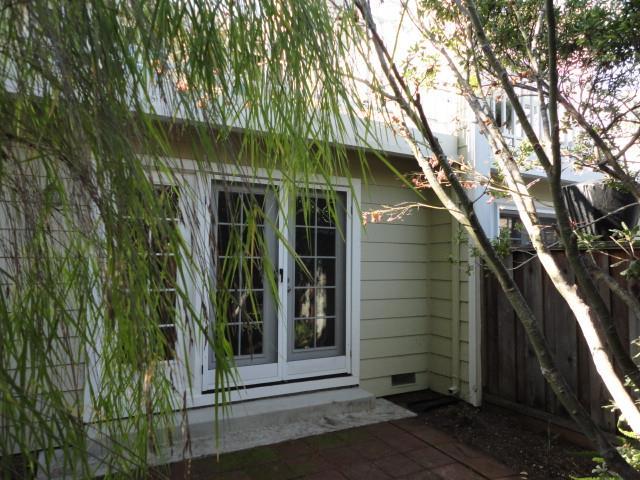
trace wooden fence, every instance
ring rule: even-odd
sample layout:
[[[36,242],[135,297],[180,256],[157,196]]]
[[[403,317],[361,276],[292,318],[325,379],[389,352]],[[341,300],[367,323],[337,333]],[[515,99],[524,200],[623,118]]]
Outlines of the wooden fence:
[[[559,417],[568,416],[544,381],[532,349],[514,312],[494,276],[485,270],[483,277],[482,331],[483,335],[483,389],[487,397]],[[525,296],[543,330],[561,372],[565,375],[581,402],[600,426],[609,431],[615,431],[615,414],[603,407],[610,404],[609,397],[596,371],[576,321],[567,305],[557,292],[536,258],[532,258],[532,252],[516,251],[508,260],[513,269],[513,277]],[[604,285],[599,285],[600,292],[610,308],[623,342],[627,345],[638,335],[638,322],[623,302]],[[617,261],[609,255],[622,255],[620,251],[610,251],[605,254],[596,254],[596,260],[601,268],[609,270],[624,285],[624,277],[619,276],[621,268],[612,266]],[[567,261],[563,252],[558,251],[553,253],[561,267],[566,271]],[[637,297],[640,290],[636,284],[631,289]]]

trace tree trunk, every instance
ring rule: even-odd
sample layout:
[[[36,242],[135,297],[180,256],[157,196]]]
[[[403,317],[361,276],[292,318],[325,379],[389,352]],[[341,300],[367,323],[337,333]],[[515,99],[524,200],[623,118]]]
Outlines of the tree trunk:
[[[559,292],[568,302],[575,314],[599,372],[609,392],[636,434],[640,434],[640,413],[629,393],[625,389],[623,383],[617,376],[607,352],[607,345],[623,370],[630,378],[640,378],[640,371],[622,345],[609,312],[580,260],[576,242],[572,235],[567,213],[561,191],[561,162],[559,138],[559,124],[557,114],[557,101],[555,97],[557,78],[550,79],[550,94],[549,109],[553,163],[547,155],[532,127],[509,80],[508,74],[495,55],[484,32],[481,20],[472,0],[465,0],[465,7],[461,6],[471,20],[476,36],[489,63],[498,76],[527,137],[531,143],[534,151],[548,175],[562,242],[566,250],[567,258],[585,297],[586,303],[578,294],[576,288],[567,281],[549,256],[541,255],[541,260]],[[555,68],[555,27],[554,18],[547,7],[548,22],[553,22],[548,27],[550,56],[549,72],[557,76]]]
[[[607,462],[626,478],[640,479],[640,474],[624,461],[617,450],[613,447],[579,402],[566,380],[556,368],[551,352],[532,311],[488,239],[475,213],[473,205],[453,171],[447,157],[430,127],[419,100],[411,95],[410,91],[391,59],[377,30],[368,5],[365,0],[356,0],[356,6],[361,13],[372,38],[385,77],[389,81],[400,107],[416,124],[438,161],[460,204],[460,209],[439,182],[429,160],[424,156],[408,128],[403,123],[398,129],[408,142],[419,165],[440,201],[463,226],[475,244],[490,269],[495,275],[524,328],[541,367],[542,373],[561,403],[584,433],[593,443]]]
[[[589,312],[589,307],[579,294],[566,274],[561,270],[542,239],[542,232],[535,205],[509,147],[490,116],[487,105],[482,105],[474,95],[470,87],[444,49],[439,49],[446,58],[456,74],[464,95],[475,114],[479,124],[494,151],[500,153],[495,156],[501,168],[522,222],[539,257],[542,265],[555,287],[574,314],[584,334],[593,336],[594,330],[598,334],[590,346],[592,355],[603,347],[605,338],[610,347],[619,354],[613,356],[625,365],[624,372],[633,381],[640,378],[640,371],[632,361],[628,351],[624,348],[608,310],[602,327],[598,329]],[[621,382],[613,377],[607,386],[618,392]],[[626,401],[624,394],[620,393],[619,397]],[[614,371],[607,367],[607,372]],[[633,408],[628,414],[633,415]],[[609,380],[608,373],[605,382]]]

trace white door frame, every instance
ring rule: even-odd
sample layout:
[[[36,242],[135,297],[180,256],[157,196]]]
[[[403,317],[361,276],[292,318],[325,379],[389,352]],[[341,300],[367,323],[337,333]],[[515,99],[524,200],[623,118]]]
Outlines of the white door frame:
[[[360,294],[360,238],[361,222],[354,206],[360,204],[361,186],[360,179],[333,178],[333,186],[347,193],[346,215],[346,234],[347,238],[345,280],[346,295],[345,310],[345,354],[340,356],[288,362],[286,357],[288,332],[287,310],[288,298],[286,278],[279,282],[280,307],[277,314],[278,351],[276,364],[237,367],[238,384],[229,393],[229,400],[234,401],[321,389],[355,385],[359,383]],[[215,372],[207,368],[208,343],[202,334],[193,359],[193,379],[190,403],[195,407],[214,403]],[[269,182],[267,172],[260,170],[249,175],[239,172],[237,166],[213,164],[215,171],[208,175],[198,174],[204,178],[198,181],[210,185],[215,179],[263,184]],[[212,223],[208,206],[210,199],[202,198],[199,219],[201,241],[205,241]],[[289,254],[283,243],[278,241],[278,268],[288,273]],[[288,222],[284,215],[279,215],[278,223],[284,236],[288,238]],[[280,205],[289,205],[284,192],[280,190]],[[279,172],[273,172],[270,179],[282,178]],[[319,176],[313,185],[323,186],[322,180]],[[199,189],[204,192],[211,191],[205,185]],[[320,380],[311,378],[333,376]],[[273,385],[260,385],[273,382]]]

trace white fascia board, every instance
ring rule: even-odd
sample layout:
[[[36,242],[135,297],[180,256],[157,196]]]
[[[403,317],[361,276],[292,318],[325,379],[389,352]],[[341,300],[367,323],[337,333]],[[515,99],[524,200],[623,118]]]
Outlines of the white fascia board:
[[[586,168],[576,172],[571,166],[568,166],[563,169],[561,176],[561,180],[566,183],[589,183],[602,181],[605,177],[604,175]],[[548,174],[541,168],[536,168],[523,172],[523,176],[535,179],[535,178],[546,179]]]
[[[596,183],[606,179],[603,174],[586,169],[577,172],[568,167],[563,170],[561,177],[562,184],[592,183]],[[537,180],[544,181],[548,181],[548,177],[545,171],[541,168],[536,168],[522,172],[522,176],[527,181]],[[495,168],[491,168],[492,173],[496,173],[499,171]]]
[[[405,141],[396,134],[394,130],[381,121],[359,118],[354,122],[346,115],[341,115],[340,119],[345,127],[345,131],[342,138],[327,139],[331,142],[353,148],[360,148],[382,152],[382,153],[413,157],[412,151]],[[157,88],[151,92],[148,112],[161,118],[180,121],[206,122],[204,116],[200,115],[188,117],[183,107],[175,108],[161,96]],[[435,133],[445,152],[448,156],[453,157],[457,156],[457,139],[454,133],[446,132],[446,127],[438,125],[439,129]],[[261,131],[267,130],[258,124],[249,126],[246,118],[237,118],[228,126],[239,132],[248,130]],[[419,139],[420,135],[418,131],[413,129],[414,136]],[[200,112],[198,108],[194,106],[191,112]],[[178,95],[177,91],[171,94]],[[453,127],[449,130],[453,132]]]
[[[517,207],[513,201],[505,198],[496,199],[495,203],[497,207],[500,212],[504,211],[512,213],[518,213]],[[543,203],[537,200],[534,200],[534,204],[536,208],[537,214],[547,215],[545,216],[551,215],[555,216],[555,211],[552,206]]]

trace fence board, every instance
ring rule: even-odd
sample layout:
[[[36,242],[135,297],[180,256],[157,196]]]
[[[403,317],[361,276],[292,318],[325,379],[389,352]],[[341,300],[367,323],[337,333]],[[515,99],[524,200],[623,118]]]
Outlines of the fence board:
[[[515,340],[516,333],[515,328],[515,313],[505,295],[500,294],[500,290],[497,290],[497,313],[496,317],[497,321],[498,348],[500,353],[500,361],[497,367],[499,389],[499,393],[502,398],[516,402],[516,381]]]
[[[514,314],[515,344],[515,372],[525,372],[525,374],[516,374],[516,401],[520,403],[526,402],[527,394],[527,377],[526,373],[527,369],[527,341],[524,329],[518,328],[518,319]],[[517,285],[522,286],[525,281],[525,273],[524,268],[528,263],[520,263],[514,266],[514,279]]]
[[[498,326],[497,321],[497,292],[500,287],[493,278],[488,277],[489,273],[485,271],[485,282],[486,288],[484,289],[485,297],[484,305],[486,314],[485,318],[490,318],[494,321],[488,322],[486,328],[481,329],[485,332],[485,341],[482,343],[488,347],[484,350],[485,360],[482,364],[488,367],[483,369],[484,382],[490,391],[499,393],[497,365],[500,363],[499,353],[500,353],[497,342],[498,337],[497,330]]]
[[[567,304],[550,282],[545,282],[554,297],[554,304],[552,312],[548,319],[554,319],[551,323],[555,324],[556,348],[554,352],[557,364],[560,371],[568,381],[570,385],[576,385],[578,376],[576,363],[577,353],[577,348],[576,341],[578,333],[576,327],[576,323]],[[575,282],[575,278],[569,270],[567,259],[557,251],[553,253],[564,274],[567,275],[571,282]],[[556,404],[556,410],[566,416],[566,413],[555,397],[553,399]]]
[[[557,294],[545,275],[541,291],[543,299],[543,316],[544,334],[549,344],[554,359],[557,349],[557,339],[556,324],[560,317],[555,315],[555,312],[558,307],[557,303]],[[551,388],[547,388],[545,398],[545,411],[554,414],[558,414],[558,407],[557,400]]]
[[[527,356],[526,369],[523,375],[527,381],[527,397],[524,402],[528,406],[539,409],[544,409],[545,403],[547,385],[542,374],[533,349],[527,340]],[[526,266],[524,281],[522,288],[526,298],[534,313],[537,321],[539,325],[543,325],[544,320],[543,307],[542,284],[542,274],[540,262],[533,260],[529,260]],[[519,330],[524,330],[520,326]]]
[[[522,328],[496,279],[485,270],[482,289],[483,388],[488,395],[559,416],[567,416],[543,378],[534,353]],[[581,402],[600,426],[609,431],[615,431],[616,417],[610,410],[603,408],[611,402],[602,382],[598,375],[578,325],[567,304],[557,292],[537,259],[531,259],[531,252],[516,251],[507,261],[514,266],[513,276],[543,329],[560,370],[566,377]],[[630,321],[639,322],[638,318],[630,313],[625,304],[603,285],[599,285],[599,290],[613,317],[622,340],[628,346],[630,340]],[[618,251],[609,251],[604,254],[595,254],[595,261],[617,278],[623,287],[637,293],[639,288],[637,284],[627,286],[625,279],[619,275],[620,267],[611,267],[623,253]],[[562,269],[570,274],[564,253],[556,250],[553,254]],[[640,331],[640,325],[633,324],[631,333]]]

